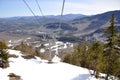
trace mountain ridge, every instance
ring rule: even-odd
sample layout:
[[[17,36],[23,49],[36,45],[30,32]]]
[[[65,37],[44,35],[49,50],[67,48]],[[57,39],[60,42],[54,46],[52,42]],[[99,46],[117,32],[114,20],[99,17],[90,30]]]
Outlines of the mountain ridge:
[[[113,13],[115,14],[115,22],[116,26],[120,26],[120,14],[119,16],[120,10],[114,10],[116,11],[111,11],[103,13],[90,16],[84,16],[83,14],[81,18],[77,13],[76,15],[70,14],[61,16],[66,20],[61,19],[63,20],[60,23],[60,15],[58,16],[49,16],[46,18],[41,17],[37,17],[37,21],[34,17],[19,17],[15,18],[17,17],[10,18],[6,19],[8,18],[0,18],[0,34],[1,32],[5,33],[14,34],[19,34],[23,36],[25,35],[36,36],[36,35],[38,36],[41,31],[49,33],[53,33],[57,35],[59,37],[76,36],[74,37],[81,38],[79,37],[84,36],[94,33],[94,34],[98,31],[104,28],[105,27],[109,26],[109,22],[110,18]],[[68,18],[72,15],[75,17],[71,17],[69,20]],[[66,15],[67,17],[67,18],[65,17]]]

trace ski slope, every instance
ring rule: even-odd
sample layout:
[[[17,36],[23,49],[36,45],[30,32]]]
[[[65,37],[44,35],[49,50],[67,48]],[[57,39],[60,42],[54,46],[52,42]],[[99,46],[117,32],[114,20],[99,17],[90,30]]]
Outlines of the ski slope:
[[[20,77],[24,80],[99,80],[95,78],[90,76],[89,71],[88,69],[87,71],[87,69],[76,66],[61,62],[59,62],[60,59],[56,56],[54,57],[52,61],[55,63],[49,64],[48,64],[46,60],[41,60],[40,58],[36,57],[36,59],[25,59],[21,57],[22,53],[21,55],[20,51],[10,50],[8,50],[10,54],[14,54],[20,57],[16,58],[11,58],[9,59],[10,63],[10,67],[9,67],[5,69],[0,68],[0,80],[9,80],[9,76],[8,78],[9,73],[15,73],[17,75],[22,76]]]

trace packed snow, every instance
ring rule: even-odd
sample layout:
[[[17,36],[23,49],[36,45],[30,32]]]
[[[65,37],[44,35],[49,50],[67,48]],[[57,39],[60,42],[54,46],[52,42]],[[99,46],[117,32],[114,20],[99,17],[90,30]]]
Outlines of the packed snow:
[[[99,80],[95,78],[90,76],[89,70],[87,69],[72,65],[66,63],[60,62],[60,59],[56,56],[52,59],[53,63],[47,63],[47,60],[41,60],[41,59],[37,57],[34,59],[25,59],[22,57],[20,56],[22,55],[20,51],[10,50],[8,50],[10,54],[14,54],[18,56],[18,58],[9,58],[10,65],[11,66],[5,69],[0,68],[0,80],[9,80],[9,76],[8,78],[9,73],[15,73],[17,75],[22,76],[20,77],[24,80]]]

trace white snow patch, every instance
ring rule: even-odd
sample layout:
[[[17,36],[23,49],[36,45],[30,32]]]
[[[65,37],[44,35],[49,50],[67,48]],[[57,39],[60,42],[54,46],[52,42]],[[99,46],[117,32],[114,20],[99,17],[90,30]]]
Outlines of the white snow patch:
[[[55,55],[52,60],[52,62],[60,62],[61,59],[56,55]]]
[[[54,56],[53,61],[56,63],[49,64],[37,57],[35,58],[37,59],[25,59],[21,57],[22,53],[21,55],[20,51],[11,50],[7,50],[11,53],[9,54],[14,54],[20,56],[17,58],[11,58],[9,59],[10,63],[10,67],[9,67],[5,69],[0,68],[0,80],[9,80],[8,76],[6,76],[10,73],[14,73],[20,76],[24,80],[99,80],[95,78],[90,76],[88,69],[83,68],[76,66],[61,62],[58,62],[61,60],[56,56]]]
[[[18,56],[21,56],[21,54],[22,56],[21,51],[13,50],[8,49],[9,54],[14,54]]]
[[[43,49],[42,47],[40,50],[41,53],[44,53],[45,51],[44,47]]]

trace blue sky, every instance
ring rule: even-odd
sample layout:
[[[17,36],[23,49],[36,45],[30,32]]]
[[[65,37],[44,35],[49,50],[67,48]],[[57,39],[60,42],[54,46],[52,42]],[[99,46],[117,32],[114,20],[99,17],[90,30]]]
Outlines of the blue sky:
[[[90,15],[97,14],[109,11],[116,10],[120,10],[120,0],[66,0],[65,4],[64,13],[65,14],[71,14],[69,13],[76,14],[81,14]],[[32,14],[26,6],[23,1],[24,0],[0,0],[0,17],[7,17],[24,16],[33,16]],[[60,15],[61,11],[62,1],[64,0],[38,0],[39,3],[41,7],[42,11],[44,15]],[[36,15],[40,15],[41,17],[41,14],[38,8],[36,2],[35,4],[35,0],[26,0]]]

